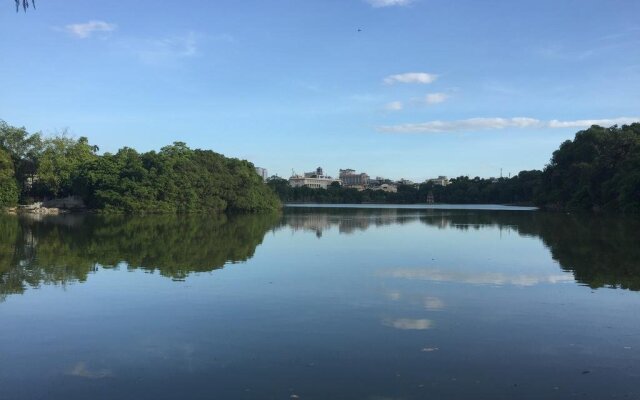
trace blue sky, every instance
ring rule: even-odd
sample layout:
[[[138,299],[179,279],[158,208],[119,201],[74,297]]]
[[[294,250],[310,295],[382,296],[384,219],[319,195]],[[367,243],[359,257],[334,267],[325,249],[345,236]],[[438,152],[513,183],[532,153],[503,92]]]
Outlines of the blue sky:
[[[55,133],[67,128],[75,136],[87,136],[105,152],[128,146],[144,152],[177,141],[248,160],[284,177],[320,166],[335,176],[339,168],[351,168],[374,175],[420,181],[436,175],[496,176],[545,166],[554,148],[592,121],[608,124],[638,120],[640,110],[640,0],[484,0],[315,0],[206,1],[38,0],[34,11],[16,13],[10,0],[0,10],[0,118],[33,131]]]

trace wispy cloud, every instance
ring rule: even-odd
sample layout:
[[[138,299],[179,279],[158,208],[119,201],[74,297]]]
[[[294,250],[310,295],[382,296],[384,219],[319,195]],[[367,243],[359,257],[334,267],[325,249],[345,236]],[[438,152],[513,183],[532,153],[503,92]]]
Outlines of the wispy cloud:
[[[442,103],[448,99],[449,97],[450,96],[444,93],[428,93],[425,97],[425,102],[426,104],[431,105]]]
[[[515,129],[532,128],[552,129],[559,128],[587,128],[593,125],[607,126],[628,124],[640,121],[640,117],[623,117],[608,119],[590,119],[565,121],[557,120],[551,120],[547,121],[526,117],[518,117],[514,118],[474,118],[461,120],[445,121],[441,121],[437,120],[420,123],[413,123],[385,126],[378,127],[378,130],[382,132],[395,133],[445,133],[471,131],[486,130],[499,130],[509,128]]]
[[[582,61],[588,58],[595,56],[600,48],[579,49],[570,49],[563,45],[555,43],[557,44],[551,44],[538,49],[538,54],[544,58],[565,61]]]
[[[414,1],[412,0],[364,0],[374,8],[390,7],[395,6],[405,6],[410,4]]]
[[[622,38],[626,38],[631,36],[635,36],[639,31],[640,33],[640,27],[630,27],[625,30],[614,33],[611,33],[606,35],[599,38],[599,40],[605,40],[603,41],[612,40],[617,40]]]
[[[131,50],[141,61],[151,64],[160,64],[196,56],[198,53],[198,46],[201,38],[194,32],[189,32],[184,35],[178,35],[157,39],[151,39],[132,42],[129,46]]]
[[[84,23],[70,24],[65,26],[63,30],[77,38],[83,39],[91,37],[95,33],[109,33],[114,31],[118,28],[116,24],[95,20]]]
[[[429,84],[435,81],[438,77],[437,75],[429,73],[423,72],[409,72],[407,73],[397,74],[388,76],[384,79],[384,83],[390,85],[398,83],[410,83],[425,84]]]
[[[403,109],[403,103],[400,101],[394,101],[386,104],[384,108],[387,111],[399,111]]]

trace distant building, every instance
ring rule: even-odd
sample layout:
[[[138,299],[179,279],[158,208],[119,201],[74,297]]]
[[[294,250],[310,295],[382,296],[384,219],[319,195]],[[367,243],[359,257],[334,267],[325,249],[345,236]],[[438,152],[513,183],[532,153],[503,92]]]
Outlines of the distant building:
[[[368,185],[370,180],[368,174],[364,173],[357,174],[354,169],[340,169],[339,173],[339,177],[344,187],[353,187],[362,190]]]
[[[373,179],[371,177],[369,180],[369,187],[372,188],[379,186],[386,183],[387,184],[393,184],[393,181],[390,179],[378,176]]]
[[[414,185],[414,182],[403,178],[398,181],[398,184],[403,185],[408,185],[410,186]]]
[[[315,172],[305,172],[303,176],[295,174],[289,178],[289,182],[290,186],[295,187],[301,187],[305,186],[310,188],[319,189],[319,188],[326,189],[334,182],[341,184],[341,182],[339,179],[335,179],[330,176],[324,175],[322,167],[318,167]]]
[[[438,178],[429,179],[425,182],[427,183],[431,183],[436,186],[447,186],[449,183],[449,179],[445,176],[438,176]]]
[[[397,191],[397,186],[392,184],[385,183],[378,186],[372,188],[372,190],[378,190],[391,193],[396,193]]]
[[[304,175],[306,177],[311,177],[324,176],[323,169],[320,167],[319,167],[314,171],[316,172],[305,172]]]
[[[268,173],[267,169],[259,167],[255,167],[255,170],[258,175],[264,180],[262,181],[266,181],[268,177]]]

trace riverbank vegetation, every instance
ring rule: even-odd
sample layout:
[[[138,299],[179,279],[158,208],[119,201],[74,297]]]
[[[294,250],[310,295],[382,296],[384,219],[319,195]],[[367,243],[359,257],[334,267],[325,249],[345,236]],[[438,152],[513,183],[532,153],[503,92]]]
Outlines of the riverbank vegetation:
[[[232,211],[247,212],[273,210],[279,207],[279,200],[256,173],[253,165],[248,161],[229,158],[209,150],[191,149],[181,142],[177,142],[160,150],[141,153],[126,147],[115,153],[98,154],[98,147],[90,145],[86,137],[74,139],[64,135],[44,139],[40,134],[30,134],[23,128],[15,128],[0,120],[0,207],[15,205],[18,201],[26,203],[42,199],[71,196],[80,196],[89,208],[105,212],[126,213],[191,213]]]
[[[612,211],[640,213],[640,123],[606,128],[595,126],[577,133],[574,139],[565,141],[553,154],[549,163],[543,170],[522,171],[513,177],[494,179],[462,176],[452,179],[446,187],[427,183],[412,185],[399,185],[396,192],[369,190],[360,191],[335,184],[328,189],[292,188],[285,179],[274,177],[265,186],[249,161],[228,158],[209,150],[190,149],[183,143],[177,142],[158,151],[142,153],[126,147],[115,153],[98,154],[98,148],[90,144],[86,138],[73,139],[64,135],[46,138],[0,121],[0,208],[41,199],[71,196],[80,196],[89,208],[105,212],[128,213],[168,213],[272,210],[279,207],[279,201],[309,203],[371,203],[404,204],[425,203],[431,198],[435,203],[536,205],[548,209],[568,211]]]
[[[425,203],[430,196],[436,203],[463,204],[507,204],[536,205],[542,208],[567,211],[605,211],[640,212],[640,122],[630,125],[604,128],[597,126],[578,132],[573,140],[566,140],[553,154],[549,164],[542,170],[522,171],[511,178],[487,179],[463,176],[452,179],[446,187],[427,183],[412,185],[398,185],[396,193],[370,190],[359,191],[334,185],[327,189],[291,188],[284,179],[273,178],[268,183],[283,202],[318,203],[371,203],[404,204]]]

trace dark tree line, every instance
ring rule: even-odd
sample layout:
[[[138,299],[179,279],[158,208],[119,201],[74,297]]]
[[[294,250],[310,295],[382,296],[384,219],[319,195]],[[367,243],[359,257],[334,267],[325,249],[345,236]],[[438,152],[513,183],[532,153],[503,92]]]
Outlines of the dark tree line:
[[[464,176],[452,179],[448,186],[439,186],[432,183],[427,183],[416,185],[398,185],[396,193],[370,189],[362,191],[350,188],[344,188],[339,185],[335,184],[327,189],[313,189],[305,187],[290,188],[286,179],[274,177],[267,182],[284,202],[344,203],[348,204],[371,203],[396,204],[407,204],[426,203],[431,194],[436,203],[463,204],[531,204],[539,184],[542,171],[522,171],[516,177],[496,179],[471,178]]]
[[[597,126],[578,132],[573,140],[566,141],[553,154],[549,164],[542,170],[523,171],[511,178],[487,179],[462,176],[452,179],[447,187],[428,183],[413,185],[399,185],[395,193],[371,190],[359,191],[334,185],[326,189],[292,188],[285,179],[274,177],[264,186],[250,162],[227,158],[210,150],[192,150],[179,141],[156,152],[139,153],[131,148],[124,148],[113,154],[97,155],[97,147],[90,145],[86,138],[73,139],[63,135],[45,139],[40,134],[30,134],[23,128],[15,128],[0,120],[0,206],[8,206],[31,200],[76,195],[81,196],[89,207],[100,210],[118,212],[158,212],[257,211],[277,208],[279,203],[274,193],[284,202],[323,203],[376,203],[403,204],[426,203],[429,197],[437,203],[484,204],[534,204],[547,209],[559,210],[640,212],[640,123],[604,128]]]
[[[550,163],[544,170],[536,202],[548,208],[564,210],[602,210],[632,212],[636,213],[640,212],[640,122],[620,127],[616,126],[606,128],[595,126],[577,133],[573,141],[567,140],[554,152]]]

